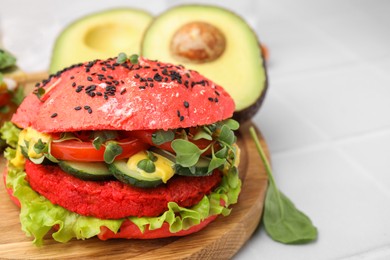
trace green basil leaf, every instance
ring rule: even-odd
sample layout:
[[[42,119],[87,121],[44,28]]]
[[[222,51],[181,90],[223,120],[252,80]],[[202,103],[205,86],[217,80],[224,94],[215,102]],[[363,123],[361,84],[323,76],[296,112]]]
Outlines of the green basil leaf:
[[[107,164],[111,164],[115,159],[118,155],[120,155],[123,151],[122,147],[116,142],[112,141],[108,141],[106,144],[106,145],[104,153],[104,160]]]
[[[137,163],[137,167],[142,170],[143,170],[148,173],[152,173],[155,172],[156,168],[154,162],[149,159],[144,159],[142,160]]]
[[[267,233],[272,239],[279,242],[289,244],[298,244],[311,242],[317,238],[318,234],[317,228],[312,223],[309,217],[306,216],[303,212],[299,211],[291,201],[282,193],[278,189],[275,182],[270,165],[263,149],[262,148],[255,131],[253,127],[250,127],[249,131],[254,141],[261,159],[265,167],[270,184],[268,188],[265,201],[263,222]]]
[[[235,142],[235,136],[233,132],[228,126],[224,125],[221,128],[220,133],[218,137],[218,140],[226,144],[231,145]]]
[[[175,137],[175,133],[174,132],[170,130],[166,131],[162,130],[158,130],[152,134],[152,142],[156,145],[161,145],[167,142],[168,142],[172,141]]]
[[[174,151],[175,151],[176,155],[176,163],[179,164],[184,167],[189,167],[193,166],[198,162],[199,158],[203,151],[199,149],[196,145],[188,141],[181,139],[177,139],[173,141],[172,140],[171,146]]]
[[[317,237],[317,229],[313,225],[311,221],[303,212],[299,211],[291,201],[281,192],[275,189],[274,185],[270,185],[267,191],[265,203],[265,208],[263,222],[267,233],[275,240],[287,244],[300,244],[309,242],[315,240]]]

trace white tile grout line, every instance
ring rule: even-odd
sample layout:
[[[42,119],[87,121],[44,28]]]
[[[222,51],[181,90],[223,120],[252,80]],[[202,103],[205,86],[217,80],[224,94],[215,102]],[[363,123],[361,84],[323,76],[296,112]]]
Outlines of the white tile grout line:
[[[372,137],[373,136],[389,134],[390,132],[390,127],[385,127],[380,129],[376,129],[362,133],[356,134],[349,136],[340,138],[332,139],[323,131],[316,125],[309,121],[304,117],[286,100],[282,97],[275,90],[275,97],[281,102],[285,105],[288,106],[293,114],[307,124],[322,137],[322,141],[316,143],[303,146],[296,148],[272,153],[272,158],[278,157],[282,157],[289,156],[302,153],[306,153],[311,151],[315,151],[326,148],[329,148],[344,158],[356,171],[358,173],[363,177],[368,180],[372,183],[384,194],[390,199],[390,189],[384,185],[379,181],[372,176],[368,171],[346,152],[340,147],[341,144],[353,141],[364,138]]]
[[[295,149],[292,149],[281,152],[275,152],[272,154],[272,158],[281,157],[288,157],[292,155],[302,154],[317,151],[322,149],[327,148],[336,153],[344,159],[349,165],[353,167],[358,174],[369,181],[376,186],[378,190],[379,190],[390,199],[390,189],[385,185],[381,182],[374,178],[372,174],[366,170],[361,164],[341,148],[338,146],[342,143],[344,143],[344,140],[338,141],[334,141],[332,140],[328,142],[320,142],[315,144],[309,145]],[[390,133],[390,130],[386,132]]]
[[[388,246],[385,246],[377,248],[363,252],[350,256],[339,258],[339,260],[381,260],[390,259],[390,245],[386,245]]]
[[[390,189],[380,181],[378,180],[363,167],[358,161],[351,157],[348,153],[344,151],[341,148],[333,146],[338,154],[344,158],[347,163],[349,163],[352,167],[356,169],[356,173],[360,174],[360,175],[368,180],[377,187],[377,189],[381,191],[384,195],[386,195],[389,200],[390,198]]]

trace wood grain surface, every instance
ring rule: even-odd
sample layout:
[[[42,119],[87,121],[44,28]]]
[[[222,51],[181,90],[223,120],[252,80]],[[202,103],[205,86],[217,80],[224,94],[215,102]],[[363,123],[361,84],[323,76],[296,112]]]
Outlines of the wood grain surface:
[[[256,147],[249,134],[249,127],[253,124],[250,122],[241,125],[238,135],[238,144],[242,150],[239,170],[243,184],[238,203],[232,206],[232,213],[227,217],[220,217],[198,233],[193,234],[186,237],[149,240],[115,240],[101,241],[96,238],[85,240],[73,240],[65,244],[55,242],[50,236],[46,236],[43,247],[37,247],[32,244],[32,238],[26,236],[21,229],[19,218],[19,210],[8,197],[3,183],[0,184],[0,229],[2,234],[0,238],[0,259],[7,259],[86,259],[90,258],[97,259],[163,259],[230,259],[250,237],[259,224],[261,218],[267,185],[267,176],[263,165],[256,151]],[[2,173],[5,165],[4,158],[0,158],[0,170]],[[266,149],[265,140],[261,137],[261,142]]]

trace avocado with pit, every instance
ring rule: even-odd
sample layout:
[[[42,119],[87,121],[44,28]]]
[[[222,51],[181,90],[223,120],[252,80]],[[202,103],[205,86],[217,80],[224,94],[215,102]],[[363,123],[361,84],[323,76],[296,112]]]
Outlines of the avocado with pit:
[[[267,88],[267,74],[263,55],[258,38],[252,29],[242,18],[230,11],[216,6],[200,5],[184,5],[171,8],[154,19],[146,31],[142,42],[141,53],[144,57],[182,65],[189,69],[195,70],[222,86],[232,97],[237,105],[234,118],[242,122],[252,118],[259,109],[265,96]]]
[[[127,8],[116,9],[108,10],[91,14],[76,20],[64,29],[57,38],[53,50],[49,70],[50,73],[54,73],[64,68],[77,63],[98,59],[104,59],[117,56],[121,52],[139,54],[143,34],[154,17],[150,14],[142,10]]]

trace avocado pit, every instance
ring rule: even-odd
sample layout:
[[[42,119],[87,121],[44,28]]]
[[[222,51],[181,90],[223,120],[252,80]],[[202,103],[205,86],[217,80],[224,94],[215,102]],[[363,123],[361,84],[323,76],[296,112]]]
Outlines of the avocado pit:
[[[203,63],[213,61],[219,58],[224,53],[226,46],[226,40],[224,35],[217,27],[205,22],[192,22],[184,25],[175,32],[171,40],[170,46],[170,50],[173,56],[179,60],[184,62]]]

